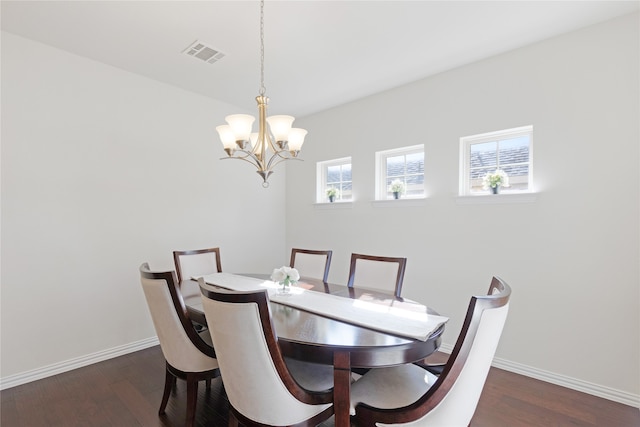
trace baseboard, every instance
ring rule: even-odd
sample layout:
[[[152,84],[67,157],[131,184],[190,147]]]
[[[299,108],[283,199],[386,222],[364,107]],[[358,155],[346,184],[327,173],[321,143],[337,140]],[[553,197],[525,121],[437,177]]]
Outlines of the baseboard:
[[[529,377],[599,397],[634,407],[640,408],[640,395],[637,395],[612,388],[581,380],[555,373],[538,369],[525,365],[499,358],[494,358],[492,365],[497,368]],[[453,349],[452,345],[443,344],[439,350],[445,353],[450,354]]]
[[[6,389],[62,373],[103,361],[151,347],[159,344],[158,337],[152,337],[146,339],[83,356],[47,366],[18,374],[12,375],[5,378],[0,378],[0,390]]]
[[[570,377],[538,369],[525,365],[499,358],[495,358],[492,364],[494,367],[568,388],[631,406],[640,408],[640,396],[608,387],[580,380]],[[0,379],[0,390],[6,389],[69,371],[154,346],[160,344],[156,336],[143,340],[54,364],[41,368]],[[438,350],[450,354],[453,349],[451,345],[443,344]]]

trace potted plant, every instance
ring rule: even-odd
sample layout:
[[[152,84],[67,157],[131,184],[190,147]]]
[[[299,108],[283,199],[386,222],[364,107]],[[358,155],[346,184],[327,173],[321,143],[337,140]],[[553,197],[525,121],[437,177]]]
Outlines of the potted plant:
[[[390,191],[393,193],[394,199],[398,199],[400,196],[400,194],[404,193],[405,188],[405,184],[401,180],[397,179],[391,183],[390,187]]]
[[[338,194],[338,189],[334,187],[331,187],[326,190],[326,193],[328,197],[330,202],[332,203],[334,202],[336,197]]]
[[[294,268],[286,266],[282,266],[284,267],[274,269],[271,275],[271,280],[278,283],[282,286],[278,291],[279,294],[289,294],[290,291],[289,286],[297,283],[300,278],[298,270]]]
[[[483,189],[490,189],[492,194],[499,194],[500,188],[503,187],[509,187],[509,182],[508,175],[504,171],[500,169],[496,169],[495,172],[488,172],[483,178]]]

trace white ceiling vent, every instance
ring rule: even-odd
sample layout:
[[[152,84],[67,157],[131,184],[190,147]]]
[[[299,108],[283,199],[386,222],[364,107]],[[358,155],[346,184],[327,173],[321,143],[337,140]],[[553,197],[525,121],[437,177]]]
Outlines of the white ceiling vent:
[[[214,63],[223,58],[225,55],[224,53],[205,44],[197,40],[184,50],[183,53],[189,56],[193,57],[210,64]]]

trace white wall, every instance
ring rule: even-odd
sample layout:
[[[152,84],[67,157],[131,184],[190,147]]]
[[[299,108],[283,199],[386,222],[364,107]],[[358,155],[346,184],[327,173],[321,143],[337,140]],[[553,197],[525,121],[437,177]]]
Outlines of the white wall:
[[[451,346],[456,338],[471,294],[485,293],[492,275],[499,275],[513,286],[511,312],[496,356],[507,365],[563,378],[640,403],[639,184],[639,18],[636,14],[565,35],[298,120],[309,132],[304,149],[305,165],[287,171],[287,246],[334,249],[330,281],[346,282],[350,252],[408,257],[403,296],[424,302],[451,318],[443,341]],[[534,180],[538,196],[533,204],[457,204],[459,137],[525,125],[534,125]],[[424,143],[427,202],[424,206],[373,207],[375,151]],[[355,201],[351,209],[319,209],[314,206],[316,161],[352,156]]]
[[[214,128],[230,113],[239,112],[237,108],[2,32],[2,160],[1,377],[5,378],[144,340],[155,335],[139,282],[138,266],[147,260],[153,269],[173,269],[171,250],[220,246],[225,271],[267,271],[289,260],[280,256],[284,252],[285,170],[280,170],[270,179],[271,188],[263,189],[258,175],[247,163],[217,160],[225,155]]]

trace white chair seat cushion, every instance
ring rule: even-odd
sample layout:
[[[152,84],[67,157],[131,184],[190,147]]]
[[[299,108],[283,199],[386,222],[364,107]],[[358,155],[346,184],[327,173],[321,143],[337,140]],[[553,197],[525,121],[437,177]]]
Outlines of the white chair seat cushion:
[[[406,364],[387,368],[375,368],[370,370],[352,385],[351,394],[351,415],[355,415],[355,406],[360,402],[377,408],[388,409],[404,407],[416,401],[428,391],[438,378],[434,375],[422,368],[413,364]]]
[[[301,387],[311,391],[325,391],[333,388],[333,368],[332,366],[306,362],[289,358],[284,359],[291,374]]]

